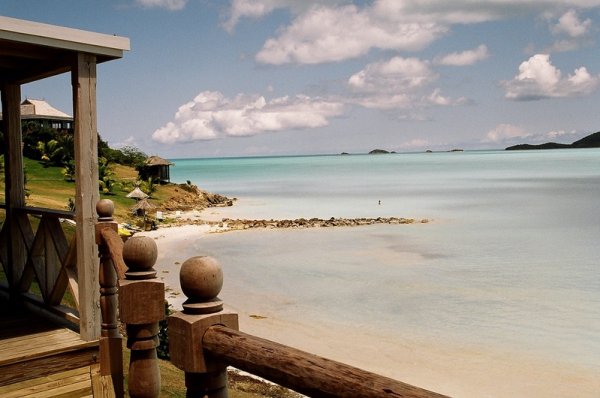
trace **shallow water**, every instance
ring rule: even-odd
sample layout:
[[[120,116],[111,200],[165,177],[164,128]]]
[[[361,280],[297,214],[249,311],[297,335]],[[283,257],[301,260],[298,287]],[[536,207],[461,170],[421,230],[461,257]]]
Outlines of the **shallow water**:
[[[507,353],[517,353],[564,366],[581,366],[600,378],[600,274],[598,270],[600,223],[600,150],[560,150],[550,151],[453,153],[187,160],[176,160],[171,177],[176,181],[190,180],[205,189],[240,198],[234,207],[222,212],[227,216],[251,218],[369,217],[392,216],[434,219],[427,224],[326,229],[249,231],[212,235],[193,242],[191,252],[216,256],[223,264],[226,280],[222,298],[239,309],[275,318],[327,324],[337,328],[381,334],[393,341],[418,338],[463,346],[485,347]]]

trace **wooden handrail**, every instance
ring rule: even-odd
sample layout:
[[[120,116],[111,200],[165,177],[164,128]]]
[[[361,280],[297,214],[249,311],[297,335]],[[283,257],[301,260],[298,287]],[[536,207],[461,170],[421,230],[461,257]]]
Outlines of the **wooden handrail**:
[[[75,213],[70,211],[63,210],[42,208],[36,207],[15,207],[14,210],[28,214],[35,215],[43,216],[60,218],[74,220],[75,218]]]
[[[220,265],[213,257],[200,256],[190,258],[183,263],[180,270],[180,282],[183,293],[189,298],[182,304],[183,311],[169,315],[169,343],[172,363],[184,371],[188,396],[215,398],[227,397],[227,381],[226,366],[230,365],[311,397],[338,398],[373,398],[388,397],[439,398],[443,395],[280,344],[239,331],[238,317],[236,313],[223,308],[223,302],[217,297],[223,284],[223,277]]]
[[[208,328],[202,339],[202,345],[205,353],[220,361],[311,397],[363,397],[367,398],[394,397],[437,398],[445,396],[338,362],[219,325]]]

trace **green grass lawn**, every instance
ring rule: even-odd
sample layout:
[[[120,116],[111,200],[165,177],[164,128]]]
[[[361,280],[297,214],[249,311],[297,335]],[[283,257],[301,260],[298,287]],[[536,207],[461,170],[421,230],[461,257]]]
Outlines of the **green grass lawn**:
[[[75,200],[75,183],[66,181],[63,175],[61,167],[45,167],[41,161],[24,158],[24,164],[26,172],[26,188],[29,195],[26,200],[27,206],[61,210],[67,210],[69,199]],[[100,198],[111,199],[115,204],[115,219],[120,222],[133,222],[140,221],[131,215],[131,209],[135,204],[135,200],[125,197],[134,188],[138,173],[131,167],[116,164],[114,168],[117,185],[112,194],[101,194]],[[156,186],[156,192],[152,195],[151,202],[158,204],[169,197],[173,189],[170,185]],[[0,181],[0,202],[4,202],[4,181]]]

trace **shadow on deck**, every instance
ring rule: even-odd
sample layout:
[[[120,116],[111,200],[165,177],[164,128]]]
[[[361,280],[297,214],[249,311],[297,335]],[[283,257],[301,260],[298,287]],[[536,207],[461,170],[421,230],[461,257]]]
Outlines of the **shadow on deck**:
[[[98,341],[87,342],[82,340],[79,334],[63,326],[59,326],[39,316],[7,313],[5,308],[0,311],[0,397],[53,397],[60,396],[79,397],[92,396],[92,385],[98,378]],[[0,303],[4,307],[6,303]]]

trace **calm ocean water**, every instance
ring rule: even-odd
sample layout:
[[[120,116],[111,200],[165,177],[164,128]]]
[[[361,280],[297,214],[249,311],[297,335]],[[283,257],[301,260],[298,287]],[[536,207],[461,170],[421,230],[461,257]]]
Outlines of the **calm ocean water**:
[[[257,231],[212,235],[197,243],[197,253],[214,255],[223,263],[226,279],[223,297],[235,290],[249,299],[230,304],[252,311],[311,321],[327,320],[358,329],[386,331],[393,338],[415,335],[463,344],[492,345],[498,349],[526,353],[553,361],[582,366],[600,372],[600,149],[508,152],[503,151],[413,154],[203,159],[175,160],[171,179],[180,183],[189,180],[207,190],[240,199],[230,211],[232,217],[264,218],[357,217],[393,216],[432,219],[431,223],[400,226],[383,225],[355,228]]]

